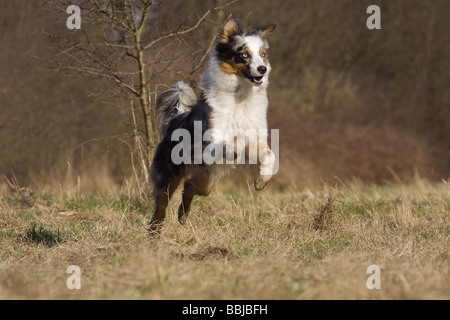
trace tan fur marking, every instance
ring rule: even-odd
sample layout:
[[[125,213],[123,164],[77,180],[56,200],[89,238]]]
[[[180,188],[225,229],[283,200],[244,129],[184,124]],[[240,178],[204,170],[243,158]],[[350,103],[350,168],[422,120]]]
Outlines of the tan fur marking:
[[[208,196],[211,192],[214,186],[214,182],[213,182],[203,176],[197,175],[190,179],[185,182],[184,187],[182,198],[182,203],[179,208],[178,213],[178,219],[181,224],[185,224],[187,218],[189,214],[192,201],[195,195],[202,196]]]
[[[220,66],[223,72],[230,75],[238,75],[242,76],[244,70],[247,69],[249,63],[238,63],[236,62],[234,57],[230,60],[223,62],[222,61]],[[249,48],[245,48],[242,53],[246,52],[249,56],[253,55]]]
[[[212,116],[210,115],[209,119],[209,123],[210,129],[214,128],[214,122]]]
[[[270,33],[275,30],[276,26],[277,25],[268,25],[270,26],[262,27],[260,30],[260,34],[264,37],[265,37]]]
[[[224,73],[231,75],[238,75],[242,76],[245,69],[247,69],[248,65],[247,63],[236,63],[233,58],[232,60],[228,60],[227,62],[222,62],[221,64],[221,68]]]
[[[260,55],[264,53],[265,53],[265,56],[262,58],[266,66],[267,66],[269,62],[268,61],[268,55],[265,49],[263,48],[265,47],[261,47],[259,51],[259,53]]]
[[[258,141],[257,144],[258,150],[261,150],[265,148],[269,148],[268,144],[266,142],[262,141]]]
[[[155,198],[156,202],[155,205],[155,209],[148,231],[153,234],[159,234],[161,229],[162,223],[164,221],[166,214],[166,210],[170,199],[181,181],[181,177],[177,177],[171,181],[166,191],[161,190],[156,193]]]
[[[219,41],[221,43],[227,43],[233,35],[236,35],[240,33],[240,28],[236,20],[232,19],[228,19],[230,20],[227,20],[221,31]]]
[[[225,73],[229,75],[235,75],[237,74],[237,70],[229,63],[231,62],[222,62],[220,65],[221,70]]]
[[[246,47],[244,48],[244,52],[248,54],[250,56],[252,56],[252,53],[250,49]]]

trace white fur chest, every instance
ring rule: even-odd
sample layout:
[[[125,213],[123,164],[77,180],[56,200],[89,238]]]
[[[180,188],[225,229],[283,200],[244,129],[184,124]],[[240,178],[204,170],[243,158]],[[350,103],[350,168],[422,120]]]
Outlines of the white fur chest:
[[[211,118],[214,128],[223,131],[228,129],[239,130],[255,129],[255,130],[267,128],[266,117],[268,102],[265,94],[253,89],[245,96],[241,96],[237,94],[224,94],[220,95],[212,101],[208,100],[212,110]]]
[[[221,131],[224,136],[227,130],[245,131],[249,129],[258,130],[267,130],[267,120],[266,116],[268,107],[267,89],[267,83],[261,86],[255,86],[251,84],[246,80],[236,76],[223,74],[218,67],[211,67],[211,64],[206,73],[204,74],[202,86],[206,99],[212,110],[211,117],[211,123],[214,129]]]
[[[261,139],[266,140],[265,133],[267,129],[267,121],[266,116],[268,105],[268,100],[264,89],[251,86],[250,88],[244,88],[245,92],[236,92],[232,94],[220,94],[216,97],[212,99],[207,99],[212,109],[211,116],[211,124],[214,129],[219,131],[225,145],[237,144],[235,147],[241,148],[248,144],[248,136],[249,132],[259,135],[263,132]]]

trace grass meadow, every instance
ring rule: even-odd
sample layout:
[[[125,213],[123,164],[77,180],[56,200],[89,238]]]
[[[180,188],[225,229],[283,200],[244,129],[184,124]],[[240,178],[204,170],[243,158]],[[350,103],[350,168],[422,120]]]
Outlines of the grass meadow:
[[[104,1],[15,0],[2,2],[0,17],[0,292],[0,299],[314,299],[450,299],[449,253],[450,216],[450,1],[314,0],[240,0]],[[279,141],[270,139],[270,146],[279,145],[280,170],[266,189],[258,193],[246,185],[246,168],[223,179],[209,198],[195,198],[187,225],[180,226],[176,217],[181,198],[180,189],[171,202],[160,238],[151,238],[146,231],[154,207],[147,184],[149,163],[160,139],[154,130],[154,105],[161,92],[182,78],[200,94],[200,81],[207,64],[210,47],[230,13],[245,30],[275,23],[278,28],[268,37],[272,70],[270,75],[268,121],[269,129],[279,129]],[[67,30],[69,1],[80,4],[82,30]],[[367,29],[368,6],[380,6],[382,30]],[[68,290],[68,266],[78,266],[81,271],[81,290]],[[375,265],[381,269],[381,289],[367,289],[368,267]]]
[[[370,186],[357,184],[337,187],[324,186],[314,190],[263,191],[259,193],[249,190],[233,193],[215,191],[209,198],[196,198],[187,226],[178,225],[176,214],[181,195],[179,190],[170,205],[160,239],[148,237],[146,231],[153,205],[149,198],[120,194],[41,194],[26,190],[0,197],[0,299],[269,299],[450,299],[449,259],[450,227],[450,186],[447,182],[433,183],[418,180],[408,185]],[[65,284],[69,276],[66,272],[70,264],[81,268],[81,290],[69,290]],[[372,265],[380,266],[381,273],[381,289],[369,290],[365,284],[369,276],[366,269]]]

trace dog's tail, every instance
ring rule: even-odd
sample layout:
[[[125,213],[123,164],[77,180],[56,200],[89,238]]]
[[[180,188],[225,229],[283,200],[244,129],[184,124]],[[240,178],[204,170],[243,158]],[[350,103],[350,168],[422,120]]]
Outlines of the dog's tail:
[[[182,81],[178,81],[167,90],[160,94],[157,100],[155,109],[156,123],[160,132],[165,136],[167,129],[167,127],[171,119],[180,114],[182,114],[190,111],[192,106],[195,104],[197,99],[194,90],[188,85]]]

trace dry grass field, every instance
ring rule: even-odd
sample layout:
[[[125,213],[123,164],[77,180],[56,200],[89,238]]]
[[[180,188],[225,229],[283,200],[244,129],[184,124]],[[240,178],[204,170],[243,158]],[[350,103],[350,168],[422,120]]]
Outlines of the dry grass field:
[[[3,1],[0,13],[0,190],[0,299],[195,299],[286,300],[321,299],[450,299],[449,255],[450,251],[450,93],[450,1],[446,0],[360,0],[282,0],[219,0],[123,1],[87,0],[69,1],[51,0],[39,1]],[[196,198],[187,224],[181,227],[177,220],[180,191],[173,197],[160,238],[149,237],[146,231],[154,206],[144,181],[159,140],[152,116],[159,93],[182,78],[200,93],[199,82],[208,62],[208,49],[230,13],[246,31],[255,26],[278,24],[270,39],[269,129],[279,129],[278,143],[280,170],[266,189],[259,193],[245,186],[252,170],[243,169],[225,179],[209,198]],[[81,6],[81,30],[67,29],[69,2]],[[381,30],[367,29],[368,6],[379,5],[381,12]],[[381,290],[367,289],[368,268],[376,264],[381,269]],[[68,290],[68,266],[78,266],[81,271],[81,290]]]
[[[214,192],[209,198],[196,200],[188,224],[183,227],[175,220],[180,193],[171,204],[161,238],[148,238],[145,229],[150,217],[151,201],[125,195],[47,195],[27,191],[14,195],[3,195],[0,199],[0,299],[301,299],[450,299],[449,257],[450,229],[450,185],[444,182],[433,184],[418,180],[414,184],[399,186],[372,186],[358,185],[320,188],[316,190],[273,192],[244,191],[237,193]],[[67,269],[71,265],[79,265],[81,272],[81,290],[70,290],[66,287]],[[378,265],[381,269],[381,290],[369,290],[366,286],[369,265]]]

